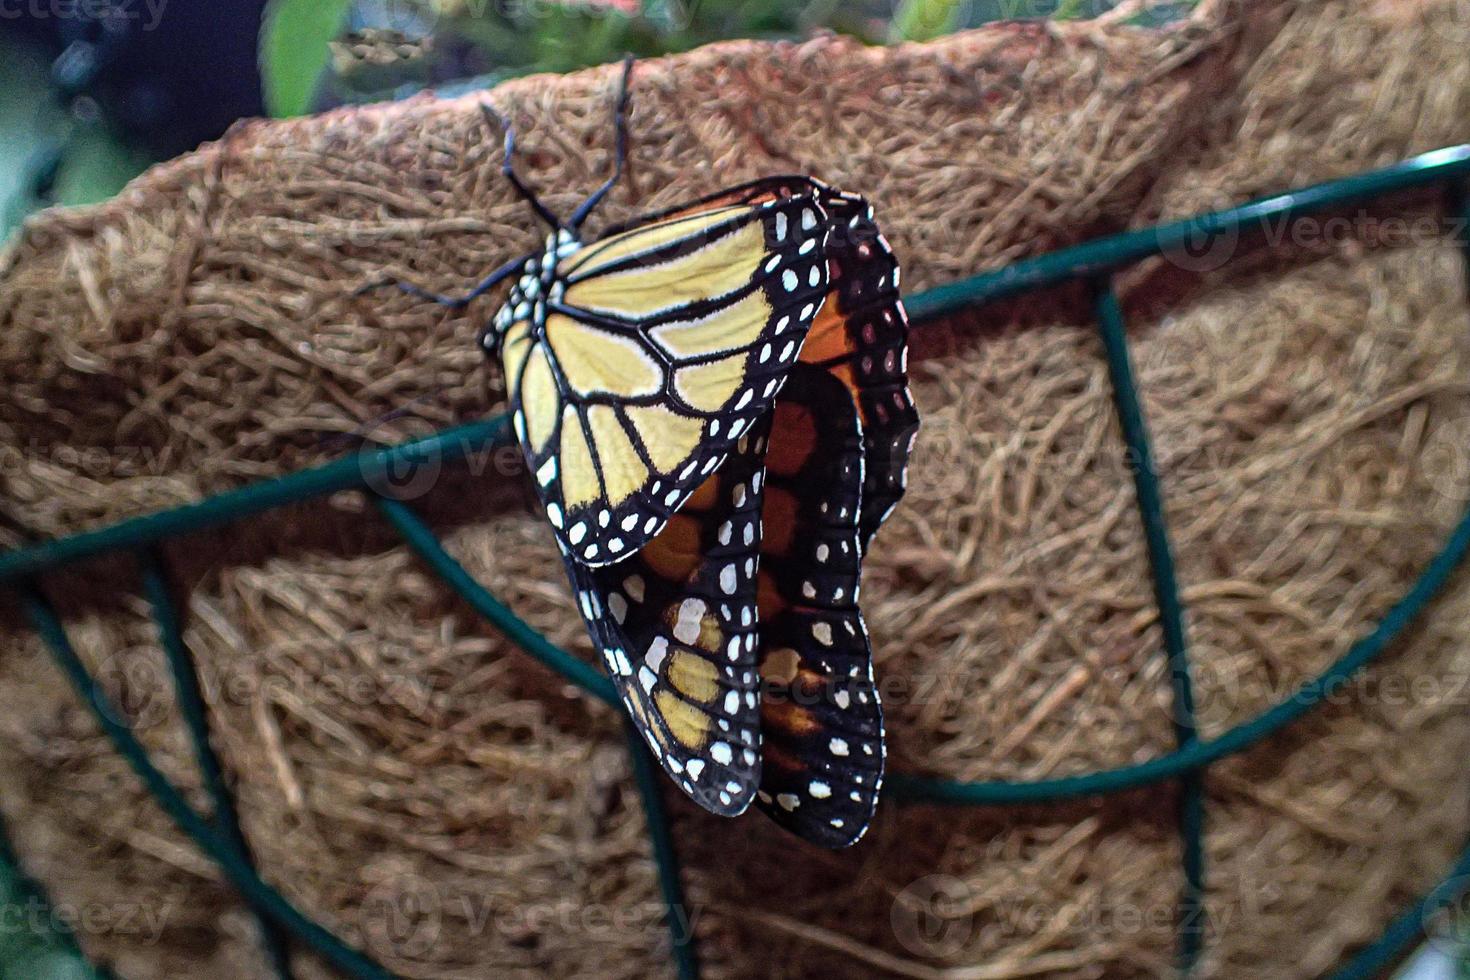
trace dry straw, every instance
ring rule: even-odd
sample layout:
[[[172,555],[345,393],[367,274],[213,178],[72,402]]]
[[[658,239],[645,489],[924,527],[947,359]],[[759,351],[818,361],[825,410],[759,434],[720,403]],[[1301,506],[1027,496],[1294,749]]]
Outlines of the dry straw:
[[[352,298],[351,289],[386,269],[449,290],[532,244],[532,225],[496,174],[498,152],[471,100],[417,101],[249,126],[139,179],[112,204],[33,219],[0,267],[0,512],[8,545],[141,513],[350,451],[365,420],[409,409],[370,433],[383,440],[491,412],[500,395],[470,342],[490,303],[459,316],[398,295]],[[510,649],[435,583],[359,500],[338,497],[172,546],[219,738],[264,875],[288,896],[408,978],[661,975],[669,964],[654,875],[615,717]],[[631,171],[606,208],[610,220],[773,170],[810,172],[871,197],[916,289],[1089,236],[1349,173],[1470,137],[1470,68],[1454,3],[1205,3],[1191,21],[1157,34],[1122,24],[999,26],[924,45],[874,50],[829,37],[799,45],[723,44],[637,69]],[[1460,512],[1470,480],[1458,465],[1470,426],[1470,346],[1459,256],[1431,229],[1389,239],[1391,216],[1433,214],[1412,202],[1355,218],[1349,235],[1303,225],[1203,276],[1164,263],[1124,283],[1190,614],[1205,735],[1252,715],[1337,655],[1400,595]],[[1065,293],[930,328],[916,339],[915,394],[927,419],[908,496],[870,558],[864,600],[889,698],[893,769],[971,778],[1038,778],[1139,761],[1171,748],[1166,679],[1137,519],[1098,345],[1082,313]],[[977,811],[888,805],[861,847],[836,855],[805,848],[756,817],[724,822],[670,797],[709,976],[980,978],[1168,975],[1179,875],[1169,789],[1058,806]],[[1433,883],[1463,839],[1470,598],[1453,595],[1357,689],[1271,742],[1211,771],[1209,976],[1315,977],[1376,934],[1399,903]],[[263,975],[249,919],[112,754],[19,621],[7,621],[0,658],[0,803],[30,866],[65,905],[102,910],[81,941],[129,978]],[[530,516],[514,459],[489,457],[478,474],[447,474],[418,502],[469,568],[538,628],[586,653],[548,533]],[[125,567],[104,563],[52,583],[83,655],[131,711],[164,769],[200,796],[158,651]],[[563,210],[609,165],[611,70],[507,83],[489,96],[524,133],[526,173]]]

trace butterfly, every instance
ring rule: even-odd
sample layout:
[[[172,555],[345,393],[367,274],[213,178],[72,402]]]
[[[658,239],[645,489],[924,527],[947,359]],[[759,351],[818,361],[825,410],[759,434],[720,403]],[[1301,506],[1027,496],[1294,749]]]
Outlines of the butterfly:
[[[714,813],[735,816],[754,804],[801,837],[834,848],[855,843],[869,825],[883,781],[884,732],[868,634],[858,606],[862,560],[875,532],[901,497],[918,417],[907,387],[907,321],[900,298],[898,265],[865,200],[804,176],[766,177],[583,238],[580,227],[619,179],[626,155],[629,59],[616,104],[614,173],[564,222],[552,215],[514,173],[514,133],[506,123],[504,176],[550,229],[542,249],[494,271],[461,298],[440,297],[401,282],[406,291],[459,307],[510,279],[508,296],[479,341],[502,365],[514,430],[566,567],[582,618],[639,731],[669,776],[696,802]]]

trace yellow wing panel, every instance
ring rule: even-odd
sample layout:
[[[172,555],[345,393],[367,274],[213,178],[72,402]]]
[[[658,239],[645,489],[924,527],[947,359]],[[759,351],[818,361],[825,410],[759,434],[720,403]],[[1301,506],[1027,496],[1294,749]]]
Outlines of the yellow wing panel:
[[[559,462],[563,499],[568,509],[592,503],[600,497],[600,482],[575,408],[568,406],[563,413],[561,432]]]
[[[704,748],[713,720],[709,714],[678,698],[667,690],[658,690],[654,696],[654,702],[673,736],[687,751],[696,752]]]
[[[740,353],[703,364],[679,369],[675,375],[675,390],[685,402],[695,409],[706,412],[716,412],[723,408],[739,389],[744,378],[746,354]]]
[[[606,393],[626,397],[654,395],[662,390],[664,377],[661,367],[637,340],[580,322],[562,314],[551,314],[547,319],[546,336],[567,383],[579,394]]]
[[[697,319],[674,321],[651,328],[649,333],[665,351],[676,358],[689,358],[747,346],[756,340],[772,315],[772,308],[763,291],[755,291],[735,302]]]
[[[690,215],[677,217],[629,230],[599,241],[577,252],[558,264],[557,273],[564,277],[583,276],[592,274],[623,259],[647,253],[680,240],[704,233],[718,225],[750,210],[749,206],[727,206]]]
[[[662,405],[629,406],[625,411],[654,466],[662,473],[672,473],[684,464],[697,448],[705,430],[705,423],[699,419],[679,414]]]
[[[564,294],[566,304],[593,312],[633,319],[645,318],[696,301],[720,297],[750,283],[766,256],[764,230],[760,221],[752,221],[694,251],[658,263],[595,276],[569,285]]]
[[[704,704],[712,703],[721,690],[718,671],[711,661],[696,654],[676,649],[668,663],[667,676],[672,686],[687,697]]]
[[[561,407],[559,394],[545,350],[541,345],[532,348],[523,376],[524,380],[519,395],[526,422],[527,437],[533,450],[538,453],[543,452],[555,428],[555,422]]]
[[[592,405],[586,412],[596,449],[608,503],[613,506],[619,505],[644,485],[650,475],[612,408],[605,405]]]
[[[502,342],[501,353],[505,379],[508,390],[514,393],[520,382],[520,371],[531,348],[529,329],[529,323],[522,321],[507,331]]]

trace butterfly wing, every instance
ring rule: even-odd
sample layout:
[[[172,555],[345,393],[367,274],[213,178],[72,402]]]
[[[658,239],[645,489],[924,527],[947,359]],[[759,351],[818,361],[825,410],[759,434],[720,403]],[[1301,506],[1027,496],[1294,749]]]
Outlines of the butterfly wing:
[[[807,336],[800,360],[820,365],[838,376],[855,395],[864,428],[865,472],[861,525],[864,548],[901,498],[906,484],[907,462],[920,421],[907,384],[908,319],[900,298],[900,273],[896,257],[877,225],[871,205],[861,196],[843,192],[810,178],[790,176],[760,180],[733,187],[665,213],[661,218],[690,214],[706,208],[723,207],[770,199],[770,195],[812,194],[818,199],[828,222],[824,242],[829,269],[829,293]]]
[[[872,672],[870,643],[858,606],[862,554],[861,515],[865,444],[858,411],[849,389],[833,375],[814,366],[798,364],[775,409],[762,512],[763,533],[758,581],[761,646],[763,769],[758,805],[780,824],[808,840],[833,848],[852,845],[868,827],[881,787],[884,757],[883,720]]]
[[[768,491],[764,503],[761,583],[763,780],[758,805],[780,824],[807,839],[835,849],[856,843],[869,825],[881,788],[885,751],[881,703],[873,681],[870,641],[858,605],[862,558],[873,536],[904,492],[906,464],[919,419],[907,386],[907,319],[900,300],[898,264],[864,199],[824,188],[823,203],[831,223],[826,243],[832,285],[826,303],[811,329],[791,382],[779,398],[768,461]]]
[[[616,562],[644,546],[721,463],[733,445],[769,409],[828,291],[824,244],[825,214],[816,195],[773,186],[747,200],[711,205],[634,226],[563,255],[541,270],[534,303],[513,290],[501,346],[513,418],[543,505],[564,548],[591,567]]]
[[[571,557],[565,559],[582,616],[634,721],[665,770],[697,803],[718,814],[735,815],[747,808],[757,788],[760,773],[756,590],[764,452],[771,418],[764,417],[736,443],[724,465],[702,483],[682,508],[641,551],[617,564],[591,567]]]
[[[834,848],[852,844],[867,827],[882,783],[883,727],[866,629],[857,605],[861,560],[869,540],[903,491],[903,472],[917,419],[906,385],[906,322],[898,296],[897,265],[864,200],[801,178],[778,178],[739,187],[644,220],[566,254],[549,252],[538,303],[507,312],[501,347],[516,426],[590,630],[640,731],[671,776],[701,805],[721,815],[740,813],[755,797],[772,818],[802,836]],[[771,484],[763,489],[768,441]]]
[[[644,225],[705,212],[717,208],[758,204],[791,197],[810,197],[822,200],[835,193],[828,185],[811,177],[800,175],[780,175],[757,179],[728,187],[700,198],[693,199],[663,210],[644,214],[630,221],[612,228],[607,232],[609,236]]]
[[[906,485],[906,467],[920,421],[907,384],[908,320],[900,299],[898,263],[877,225],[871,207],[863,198],[826,188],[822,201],[832,226],[826,243],[832,284],[826,302],[811,329],[800,360],[820,365],[841,379],[853,394],[863,425],[865,469],[860,527],[864,549],[902,496]]]

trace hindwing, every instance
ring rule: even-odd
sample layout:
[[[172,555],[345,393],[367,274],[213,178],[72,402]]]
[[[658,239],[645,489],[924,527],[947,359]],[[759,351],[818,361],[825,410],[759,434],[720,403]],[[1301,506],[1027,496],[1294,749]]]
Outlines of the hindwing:
[[[906,486],[907,462],[920,422],[907,383],[908,320],[900,299],[897,259],[876,225],[871,206],[861,197],[828,189],[822,203],[832,225],[826,240],[831,289],[804,347],[801,360],[817,364],[837,377],[851,390],[863,424],[865,471],[860,529],[864,549],[902,496]]]
[[[705,808],[725,816],[740,813],[750,804],[760,779],[756,583],[766,443],[771,417],[758,418],[751,431],[737,440],[725,464],[703,482],[676,516],[638,553],[617,564],[591,567],[569,557],[566,562],[582,616],[638,729],[671,778]]]
[[[869,824],[881,787],[885,753],[882,711],[873,677],[869,637],[858,606],[863,546],[860,521],[865,447],[860,417],[849,389],[828,372],[799,363],[776,408],[767,460],[767,486],[762,505],[763,532],[758,587],[762,697],[763,772],[758,805],[780,824],[807,839],[831,847],[846,847],[860,838]]]

